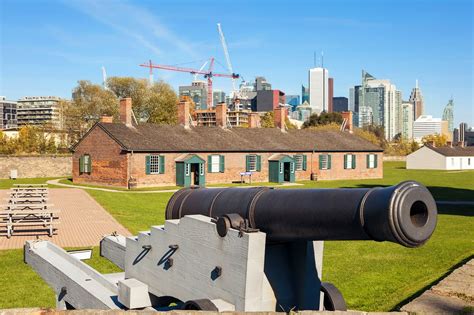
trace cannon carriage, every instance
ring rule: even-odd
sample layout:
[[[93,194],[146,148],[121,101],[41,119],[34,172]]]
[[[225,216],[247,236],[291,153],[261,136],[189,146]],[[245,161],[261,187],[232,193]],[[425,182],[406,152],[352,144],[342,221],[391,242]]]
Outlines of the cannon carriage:
[[[164,226],[153,226],[150,230],[128,238],[115,235],[105,237],[101,243],[101,254],[123,269],[123,274],[103,275],[73,258],[50,242],[28,242],[25,246],[25,260],[57,291],[58,307],[114,309],[137,309],[142,308],[167,309],[172,302],[175,308],[226,311],[233,311],[345,310],[344,298],[334,285],[321,282],[324,241],[351,240],[389,241],[407,247],[419,247],[429,239],[436,226],[437,214],[435,201],[427,189],[417,182],[407,181],[394,186],[382,188],[330,189],[274,189],[266,187],[248,188],[186,188],[175,193],[167,203]]]

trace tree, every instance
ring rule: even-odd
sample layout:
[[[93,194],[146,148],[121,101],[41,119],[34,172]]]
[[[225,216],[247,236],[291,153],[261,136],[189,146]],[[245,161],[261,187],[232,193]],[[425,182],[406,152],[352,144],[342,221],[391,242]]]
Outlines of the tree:
[[[376,145],[380,146],[380,141],[376,134],[370,131],[359,128],[354,128],[354,134]]]
[[[73,142],[84,135],[86,131],[104,115],[108,115],[118,117],[118,99],[111,91],[103,89],[103,87],[97,84],[93,84],[89,81],[80,80],[82,81],[78,81],[78,86],[73,89],[73,97],[71,102],[63,102],[61,106],[64,106],[65,126],[66,131],[70,134],[70,140]]]
[[[340,113],[336,112],[330,113],[323,112],[319,115],[315,113],[311,115],[307,121],[303,124],[303,128],[313,127],[316,126],[325,125],[333,123],[341,125],[343,121],[342,115]]]
[[[162,81],[154,83],[150,88],[147,94],[146,114],[148,117],[147,121],[150,123],[161,124],[177,124],[177,107],[178,99],[176,94],[169,84]]]
[[[148,117],[148,111],[149,109],[147,105],[148,98],[149,86],[148,81],[144,79],[138,79],[131,77],[111,77],[107,79],[107,89],[113,93],[117,98],[124,98],[131,97],[133,106],[133,111],[137,120],[142,121],[147,121]]]
[[[275,127],[274,118],[274,112],[272,111],[270,112],[266,112],[262,117],[260,123],[261,123],[261,127],[266,128],[273,128]]]
[[[425,145],[429,144],[433,144],[438,147],[445,146],[447,143],[447,139],[446,135],[442,134],[431,134],[433,135],[428,135],[423,137],[422,139],[422,143]]]

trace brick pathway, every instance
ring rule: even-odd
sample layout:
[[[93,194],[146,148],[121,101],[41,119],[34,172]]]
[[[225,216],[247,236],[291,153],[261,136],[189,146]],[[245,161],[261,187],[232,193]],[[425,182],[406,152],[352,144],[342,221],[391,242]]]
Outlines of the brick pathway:
[[[42,239],[49,240],[61,247],[81,247],[98,246],[102,237],[115,231],[119,234],[129,236],[130,232],[121,225],[104,209],[91,197],[83,189],[49,189],[49,197],[50,203],[54,204],[53,208],[60,209],[58,230],[56,235],[50,238],[46,235],[39,236]],[[2,235],[0,238],[0,250],[9,249],[22,248],[26,240],[36,239],[36,236],[13,236],[9,239]],[[8,190],[0,190],[0,201],[7,197]]]
[[[469,262],[454,271],[447,277],[440,282],[406,305],[402,307],[402,311],[424,314],[474,314],[474,259],[471,259]]]

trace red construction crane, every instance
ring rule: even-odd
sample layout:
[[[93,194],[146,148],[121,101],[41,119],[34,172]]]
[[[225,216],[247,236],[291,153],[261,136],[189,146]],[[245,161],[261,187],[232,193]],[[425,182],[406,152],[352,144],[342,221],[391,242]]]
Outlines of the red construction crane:
[[[207,80],[208,87],[207,88],[207,98],[208,108],[213,107],[212,77],[221,77],[235,79],[239,79],[239,74],[231,73],[232,74],[218,73],[214,73],[213,70],[214,63],[214,59],[215,58],[211,57],[209,62],[209,66],[207,70],[203,70],[190,68],[186,68],[167,65],[161,65],[153,64],[150,59],[148,64],[140,64],[140,66],[145,67],[150,69],[150,78],[152,75],[153,68],[174,71],[182,72],[186,72],[192,74],[192,75],[199,74],[203,75]]]

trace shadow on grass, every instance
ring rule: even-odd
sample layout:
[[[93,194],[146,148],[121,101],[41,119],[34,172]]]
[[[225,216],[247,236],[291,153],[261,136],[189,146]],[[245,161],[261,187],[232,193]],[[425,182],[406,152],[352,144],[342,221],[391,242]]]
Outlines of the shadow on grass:
[[[427,290],[441,282],[444,279],[450,275],[453,271],[462,266],[472,259],[474,258],[474,255],[471,255],[450,268],[447,272],[440,277],[424,287],[419,290],[415,293],[409,297],[405,299],[396,305],[391,311],[399,311],[402,307],[420,296]]]

